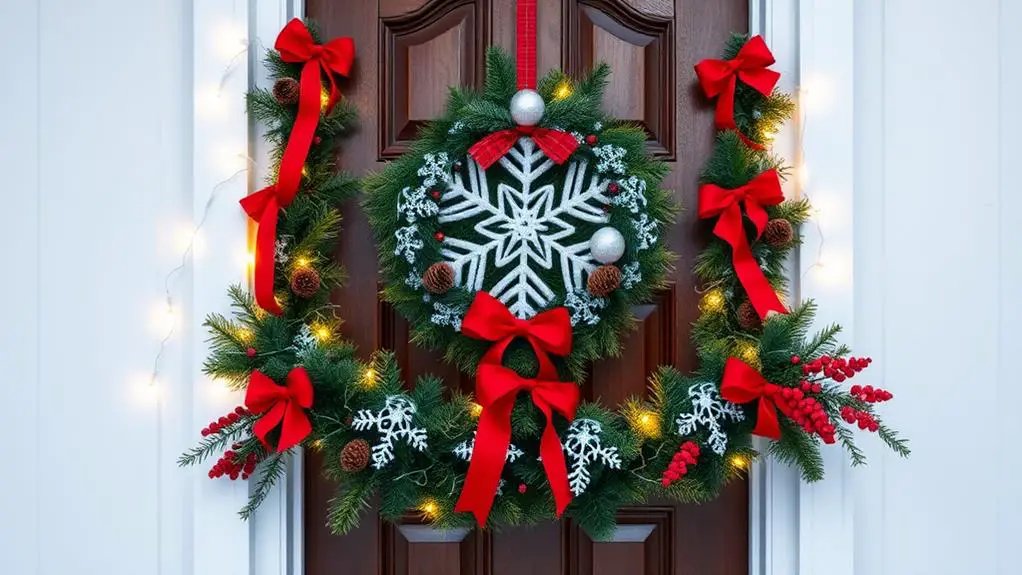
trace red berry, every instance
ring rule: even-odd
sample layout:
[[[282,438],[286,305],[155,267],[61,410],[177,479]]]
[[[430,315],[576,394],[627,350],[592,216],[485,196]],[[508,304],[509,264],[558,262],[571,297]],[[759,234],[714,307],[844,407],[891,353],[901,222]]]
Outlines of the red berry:
[[[816,394],[818,394],[822,392],[822,385],[819,383],[814,383],[811,388],[812,392]]]
[[[322,142],[322,138],[318,136],[315,136],[313,140],[313,143],[317,145],[321,143]]]
[[[237,414],[233,412],[231,412],[228,416],[229,421],[232,423],[236,422],[240,420],[240,416]]]
[[[442,192],[441,191],[437,189],[433,189],[431,192],[431,197],[435,200],[440,200],[442,196]]]
[[[836,382],[843,382],[846,378],[846,376],[842,373],[838,372],[833,374],[832,377]]]
[[[587,145],[592,146],[596,145],[598,141],[598,137],[594,134],[590,134],[585,137],[585,141]]]
[[[518,487],[518,491],[522,494],[526,493],[527,489],[527,485],[525,483],[521,483]]]
[[[671,483],[671,482],[668,478],[664,477],[661,482],[662,486],[666,488],[667,486],[668,488]]]
[[[208,436],[211,433],[209,429],[207,428],[205,428],[201,430],[201,435],[204,437]]]
[[[444,241],[445,237],[444,233],[440,231],[436,231],[433,236],[435,240],[440,242]]]
[[[215,478],[216,477],[215,472],[211,469],[208,473],[208,477],[211,479]]]
[[[230,474],[230,479],[233,480],[237,480],[239,476],[239,473],[236,471],[232,471]]]
[[[222,426],[226,425],[230,422],[229,421],[226,416],[221,416],[217,421],[218,425]]]
[[[246,411],[244,407],[240,406],[239,406],[235,408],[234,412],[238,414],[239,415],[245,415]]]
[[[609,193],[614,194],[618,194],[619,192],[619,185],[615,182],[611,182],[610,184],[609,182],[607,189]]]
[[[250,358],[254,358],[257,354],[257,350],[253,347],[248,347],[246,350],[246,356]]]
[[[799,356],[795,355],[794,354],[791,358],[791,363],[794,364],[798,364],[801,360]]]

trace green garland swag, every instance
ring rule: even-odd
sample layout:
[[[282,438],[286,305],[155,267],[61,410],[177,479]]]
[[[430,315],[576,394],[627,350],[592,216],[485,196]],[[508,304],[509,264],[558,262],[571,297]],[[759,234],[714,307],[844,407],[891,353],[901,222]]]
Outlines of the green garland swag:
[[[778,387],[777,402],[797,407],[780,410],[781,439],[770,444],[769,453],[798,468],[807,482],[823,478],[819,428],[830,425],[855,466],[865,461],[853,442],[851,423],[873,431],[900,456],[908,455],[907,443],[877,419],[874,403],[891,398],[885,390],[841,384],[870,363],[864,358],[845,358],[849,350],[837,342],[837,325],[809,335],[815,306],[809,302],[762,322],[752,314],[731,267],[729,246],[714,237],[697,261],[696,273],[706,287],[693,335],[702,362],[690,377],[666,366],[651,377],[648,397],[629,399],[615,411],[594,403],[582,403],[573,424],[559,421],[557,430],[565,445],[574,498],[565,513],[597,539],[612,534],[618,507],[664,496],[688,503],[712,500],[759,455],[751,445],[756,403],[737,405],[721,401],[719,387],[728,358],[738,356]],[[326,475],[339,484],[328,514],[328,526],[337,534],[354,528],[375,494],[384,520],[397,521],[410,509],[418,510],[428,522],[440,528],[475,525],[472,515],[453,512],[468,464],[478,409],[471,397],[447,390],[437,378],[421,377],[409,391],[390,352],[376,352],[368,363],[358,359],[354,347],[335,336],[337,326],[324,289],[312,300],[288,299],[283,318],[259,311],[244,289],[231,288],[235,317],[209,316],[212,349],[205,372],[242,390],[255,369],[281,382],[295,366],[304,366],[315,388],[315,401],[307,412],[313,428],[302,444],[323,452]],[[351,190],[351,180],[334,176],[327,139],[310,158],[310,181],[282,220],[282,234],[290,234],[286,278],[301,268],[330,270],[331,239],[337,225],[336,206]],[[513,444],[487,527],[529,524],[554,519],[553,502],[542,467],[535,456],[545,419],[531,403],[520,399],[512,413]],[[204,429],[202,442],[180,458],[188,466],[223,453],[209,475],[253,476],[258,482],[241,516],[248,517],[283,472],[286,454],[270,453],[251,433],[258,416],[240,408]],[[795,231],[807,218],[809,205],[797,199],[767,209],[774,229],[750,245],[772,284],[783,292],[785,257],[800,239]],[[781,163],[766,152],[748,149],[734,133],[721,133],[701,180],[734,189]],[[485,94],[451,93],[452,108],[494,109],[490,124],[478,113],[473,131],[485,132],[504,127],[507,101],[515,82],[506,83],[507,59],[491,54]],[[789,97],[777,92],[765,98],[739,85],[735,110],[739,128],[752,138],[774,131],[793,109]],[[605,81],[605,67],[575,86],[557,121],[565,126],[588,125],[597,119],[599,85]],[[256,90],[249,98],[252,114],[270,125],[269,137],[281,150],[294,109],[277,104],[270,94]],[[394,212],[392,173],[407,176],[415,162],[400,159],[393,168],[371,179],[368,206],[374,218]],[[404,314],[421,314],[421,293],[412,298],[402,286],[407,269],[387,258],[388,297],[398,302]],[[616,344],[606,326],[595,342],[566,366],[574,373],[588,354],[609,353]],[[424,132],[432,150],[438,136],[447,141],[452,115]],[[459,365],[469,364],[479,351],[451,342],[460,349],[450,355]],[[297,71],[271,56],[269,62],[275,77],[296,77]],[[818,425],[795,412],[813,401],[825,422]],[[452,336],[427,329],[417,335],[421,342],[438,345]],[[634,146],[632,129],[608,125],[602,136],[619,129],[621,145]],[[671,210],[657,187],[649,186],[659,214],[666,218]],[[647,269],[653,272],[668,265],[666,252],[659,252]],[[540,90],[546,94],[566,77],[555,71]],[[748,38],[735,35],[724,57],[732,57]],[[651,180],[660,181],[662,166],[644,160]],[[624,300],[620,318],[605,321],[617,329],[627,323]],[[470,135],[450,147],[463,153]],[[335,134],[342,132],[345,111],[338,114]],[[379,237],[386,254],[391,236]],[[411,157],[420,157],[427,148],[415,147]]]

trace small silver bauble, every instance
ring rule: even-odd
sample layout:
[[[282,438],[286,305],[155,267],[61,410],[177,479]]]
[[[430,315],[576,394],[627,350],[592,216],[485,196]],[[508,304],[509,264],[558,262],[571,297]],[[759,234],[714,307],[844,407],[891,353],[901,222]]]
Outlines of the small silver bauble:
[[[592,235],[589,241],[589,249],[591,254],[594,259],[602,264],[610,264],[615,262],[621,258],[625,250],[625,239],[621,233],[615,228],[607,226],[599,229]]]
[[[542,118],[545,111],[545,104],[539,93],[531,89],[524,89],[517,92],[512,98],[510,104],[510,111],[512,118],[517,125],[522,126],[534,126],[538,124]]]

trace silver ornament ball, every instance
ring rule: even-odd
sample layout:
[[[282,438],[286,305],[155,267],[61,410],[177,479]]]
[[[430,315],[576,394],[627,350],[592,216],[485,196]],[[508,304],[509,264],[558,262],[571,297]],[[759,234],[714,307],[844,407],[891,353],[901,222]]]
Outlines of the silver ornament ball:
[[[615,262],[621,258],[625,250],[625,239],[621,233],[615,228],[607,226],[599,229],[592,235],[589,241],[589,249],[591,254],[594,259],[602,264],[610,264]]]
[[[534,126],[538,124],[544,115],[545,109],[545,104],[539,93],[531,89],[524,89],[517,92],[512,98],[510,104],[510,111],[512,118],[517,125],[522,126]]]

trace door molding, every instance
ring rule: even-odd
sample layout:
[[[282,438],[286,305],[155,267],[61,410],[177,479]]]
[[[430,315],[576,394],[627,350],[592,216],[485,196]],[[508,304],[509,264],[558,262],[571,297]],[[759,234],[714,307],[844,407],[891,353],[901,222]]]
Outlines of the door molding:
[[[778,134],[774,148],[802,173],[808,164],[813,176],[792,178],[785,184],[786,195],[805,194],[844,218],[815,217],[805,228],[805,242],[792,260],[794,294],[800,299],[813,298],[821,304],[820,323],[840,322],[851,338],[854,306],[852,275],[853,238],[847,217],[853,213],[853,0],[750,0],[750,31],[764,35],[777,59],[776,69],[782,73],[781,87],[799,95],[799,117]],[[206,0],[192,4],[192,76],[194,93],[192,164],[194,220],[201,220],[208,197],[199,195],[224,178],[208,159],[222,156],[225,137],[241,137],[254,164],[246,183],[239,181],[221,190],[220,209],[213,211],[204,223],[205,237],[233,247],[249,234],[248,224],[239,211],[221,208],[251,190],[266,176],[268,152],[259,127],[249,121],[242,106],[224,106],[213,124],[202,110],[201,97],[213,85],[222,102],[239,103],[249,88],[269,84],[260,60],[288,19],[304,15],[304,0]],[[828,450],[825,457],[827,480],[811,485],[803,484],[792,470],[768,459],[754,464],[750,472],[750,573],[757,575],[827,574],[853,575],[854,517],[851,476],[840,450]],[[184,505],[190,521],[187,543],[194,573],[237,572],[239,557],[247,557],[250,575],[303,575],[302,454],[296,455],[287,474],[248,524],[242,522],[226,507],[239,508],[246,495],[230,488],[209,488],[199,472]],[[226,302],[203,294],[221,294],[223,286],[209,280],[223,275],[222,270],[237,263],[237,254],[209,253],[193,264],[190,322],[200,323],[205,310],[226,307]],[[189,332],[187,368],[195,394],[184,415],[192,423],[206,421],[225,402],[198,392],[205,349],[202,333],[192,328]],[[243,63],[226,76],[220,62],[209,62],[210,46],[220,41],[224,28],[241,30],[249,48]]]

